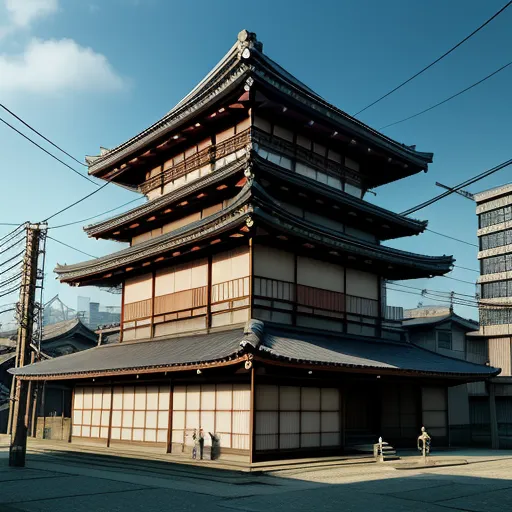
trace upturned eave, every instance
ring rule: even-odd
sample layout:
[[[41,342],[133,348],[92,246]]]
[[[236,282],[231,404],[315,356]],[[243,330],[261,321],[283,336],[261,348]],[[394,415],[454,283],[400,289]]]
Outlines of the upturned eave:
[[[104,177],[106,172],[113,169],[158,143],[172,132],[178,130],[227,94],[243,84],[250,88],[255,81],[273,89],[285,98],[311,113],[315,119],[319,119],[335,130],[350,134],[356,140],[387,153],[410,165],[409,169],[401,173],[400,178],[426,169],[433,159],[433,153],[417,151],[388,137],[344,112],[326,101],[264,54],[254,34],[242,31],[237,42],[211,72],[180,102],[168,113],[154,124],[131,139],[116,147],[88,160],[90,174],[99,177]]]

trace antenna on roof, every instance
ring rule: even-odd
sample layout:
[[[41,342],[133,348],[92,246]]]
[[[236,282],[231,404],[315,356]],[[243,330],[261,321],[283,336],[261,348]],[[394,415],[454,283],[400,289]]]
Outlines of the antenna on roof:
[[[456,193],[466,198],[474,201],[474,195],[468,191],[460,189],[461,190],[455,190],[455,189],[442,184],[438,182],[436,182],[436,186],[438,186],[445,189]]]

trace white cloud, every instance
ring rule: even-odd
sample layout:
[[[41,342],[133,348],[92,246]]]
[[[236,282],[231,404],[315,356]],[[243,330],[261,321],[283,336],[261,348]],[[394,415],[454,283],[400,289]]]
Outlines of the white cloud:
[[[57,11],[58,9],[58,0],[4,0],[5,6],[11,21],[15,26],[22,27],[28,27],[36,19],[44,17]]]
[[[34,38],[27,46],[22,54],[16,55],[0,55],[0,93],[12,93],[21,94],[25,93],[52,94],[64,91],[119,91],[126,87],[125,81],[116,73],[104,55],[95,52],[90,48],[82,47],[71,39],[53,40],[42,41]]]

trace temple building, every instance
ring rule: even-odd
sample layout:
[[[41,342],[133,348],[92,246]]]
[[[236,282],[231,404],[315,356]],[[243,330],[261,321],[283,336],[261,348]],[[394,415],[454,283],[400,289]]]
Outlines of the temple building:
[[[498,366],[502,369],[500,376],[491,380],[481,393],[480,420],[481,424],[489,428],[486,433],[491,440],[492,448],[512,448],[512,442],[512,183],[475,194],[476,208],[478,219],[478,227],[480,275],[478,282],[480,287],[480,328],[478,335],[487,339],[490,364]]]
[[[60,381],[73,388],[71,440],[111,446],[142,445],[146,448],[179,455],[190,450],[194,429],[204,429],[206,447],[214,440],[222,457],[237,456],[251,462],[265,459],[349,452],[375,442],[380,435],[393,445],[413,446],[423,424],[437,445],[449,445],[448,387],[485,380],[499,373],[499,369],[450,357],[408,343],[393,326],[393,308],[387,304],[385,281],[440,276],[449,272],[454,261],[450,255],[427,256],[386,247],[382,242],[423,233],[427,223],[396,214],[364,200],[368,190],[426,171],[434,155],[394,141],[325,101],[266,55],[255,35],[244,30],[219,64],[163,118],[128,141],[87,160],[90,175],[147,195],[146,203],[120,215],[85,228],[89,236],[129,243],[129,247],[100,258],[55,269],[61,281],[74,286],[123,287],[120,341],[79,353],[15,369],[17,378],[44,381]]]

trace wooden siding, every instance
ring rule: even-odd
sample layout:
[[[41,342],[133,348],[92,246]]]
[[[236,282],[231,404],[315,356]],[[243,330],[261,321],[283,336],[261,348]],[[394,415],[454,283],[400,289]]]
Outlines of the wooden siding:
[[[134,320],[151,317],[152,313],[152,299],[147,299],[136,302],[127,304],[124,305],[124,316],[123,318],[124,322],[132,321]]]
[[[303,305],[316,308],[324,309],[330,311],[341,312],[345,311],[345,294],[302,285],[297,285],[297,303]]]
[[[511,376],[512,365],[511,362],[511,337],[506,337],[504,338],[489,338],[488,342],[489,346],[489,358],[491,366],[497,367],[502,369],[500,376]]]
[[[157,315],[205,306],[207,305],[208,301],[207,292],[209,287],[203,286],[194,289],[181,291],[174,293],[164,295],[155,297],[155,310],[154,314]]]

